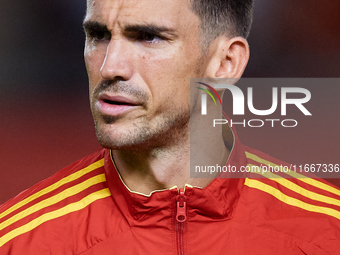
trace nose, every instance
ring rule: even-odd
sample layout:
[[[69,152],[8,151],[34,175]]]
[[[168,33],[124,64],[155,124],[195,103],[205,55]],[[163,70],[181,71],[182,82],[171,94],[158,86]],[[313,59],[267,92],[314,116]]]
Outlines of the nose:
[[[104,80],[112,80],[117,79],[124,80],[128,80],[131,78],[133,71],[132,58],[131,60],[132,54],[131,50],[127,44],[127,42],[125,42],[121,39],[111,39],[111,40],[107,47],[105,58],[101,67],[100,71],[101,75]]]

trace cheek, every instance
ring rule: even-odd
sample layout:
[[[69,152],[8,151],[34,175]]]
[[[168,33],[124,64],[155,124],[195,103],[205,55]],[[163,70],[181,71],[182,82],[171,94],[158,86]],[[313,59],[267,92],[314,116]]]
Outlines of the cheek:
[[[171,92],[176,88],[181,87],[190,81],[191,77],[195,76],[196,63],[197,61],[195,55],[187,56],[183,53],[177,53],[170,54],[165,54],[167,55],[162,57],[156,56],[149,56],[145,55],[139,57],[140,62],[138,68],[140,74],[148,85],[158,86],[153,83],[156,83],[171,83],[175,83],[175,87],[170,88]]]
[[[142,56],[138,59],[142,60],[139,66],[140,74],[149,88],[152,95],[153,104],[159,105],[159,110],[171,107],[185,106],[190,104],[190,78],[195,78],[195,72],[197,61],[197,56],[193,55],[189,56],[184,53],[178,53],[179,52],[164,57],[152,57]]]
[[[101,81],[101,77],[100,70],[105,57],[98,49],[94,49],[88,46],[85,47],[84,56],[85,64],[89,80],[90,86],[94,86],[95,85],[99,82]]]

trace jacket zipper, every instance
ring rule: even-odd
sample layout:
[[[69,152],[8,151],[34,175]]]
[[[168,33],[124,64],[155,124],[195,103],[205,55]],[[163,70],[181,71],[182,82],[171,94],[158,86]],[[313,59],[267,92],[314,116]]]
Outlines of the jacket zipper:
[[[183,235],[184,221],[185,223],[187,217],[186,212],[186,198],[184,194],[184,189],[182,188],[180,188],[179,193],[179,195],[176,200],[177,200],[177,204],[176,223],[176,229],[177,247],[177,251],[178,255],[182,255],[184,254],[183,241]]]

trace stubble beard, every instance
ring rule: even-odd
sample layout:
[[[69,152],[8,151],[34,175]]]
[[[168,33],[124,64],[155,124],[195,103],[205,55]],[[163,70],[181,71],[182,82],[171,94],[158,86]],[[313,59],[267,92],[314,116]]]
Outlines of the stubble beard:
[[[133,120],[129,127],[124,130],[115,129],[114,124],[117,120],[115,117],[108,116],[104,116],[95,113],[94,103],[91,99],[91,108],[94,120],[97,139],[99,143],[102,147],[114,150],[124,150],[137,151],[142,150],[165,149],[173,145],[177,145],[180,143],[188,143],[190,135],[190,119],[192,110],[191,107],[196,107],[197,99],[192,106],[189,104],[190,98],[188,98],[188,105],[174,108],[171,112],[163,113],[151,122],[145,117],[141,117]],[[203,68],[204,54],[202,54],[197,61],[195,67],[195,73],[198,78],[203,76]],[[147,96],[144,94],[144,100],[147,100]],[[126,88],[122,89],[122,91],[126,92]],[[138,96],[138,92],[134,95]],[[133,90],[131,93],[135,93]],[[118,86],[119,91],[120,86]]]
[[[179,142],[189,136],[189,130],[190,110],[183,110],[179,111],[178,110],[167,114],[164,114],[156,120],[150,122],[144,117],[133,120],[126,129],[122,130],[118,128],[115,128],[115,118],[102,116],[100,121],[94,116],[96,133],[98,141],[102,147],[115,150],[132,150],[136,151],[140,150],[159,149],[168,147]]]

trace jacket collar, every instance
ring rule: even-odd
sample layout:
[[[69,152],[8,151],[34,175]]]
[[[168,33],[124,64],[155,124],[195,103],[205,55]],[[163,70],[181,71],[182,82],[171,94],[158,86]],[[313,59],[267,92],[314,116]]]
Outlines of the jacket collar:
[[[136,221],[141,222],[151,217],[157,217],[153,219],[166,224],[164,220],[167,219],[171,220],[176,212],[176,206],[179,195],[179,191],[177,187],[169,188],[171,189],[153,191],[151,194],[147,195],[132,191],[125,185],[118,171],[115,167],[110,151],[106,149],[105,154],[105,171],[107,179],[107,185],[111,192],[114,202],[118,206],[122,213],[128,220],[132,219],[136,224]],[[211,219],[227,219],[232,217],[238,202],[244,183],[245,175],[238,175],[236,179],[222,173],[204,188],[193,187],[187,184],[184,193],[187,206],[188,221],[195,221]],[[226,165],[238,169],[242,166],[247,165],[247,161],[244,148],[238,138],[234,128],[230,128],[234,139],[232,149]]]

